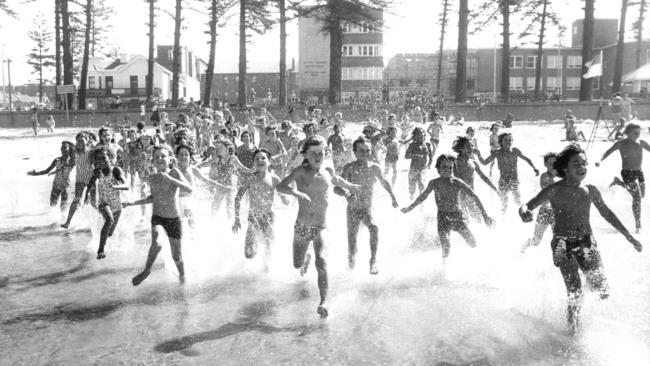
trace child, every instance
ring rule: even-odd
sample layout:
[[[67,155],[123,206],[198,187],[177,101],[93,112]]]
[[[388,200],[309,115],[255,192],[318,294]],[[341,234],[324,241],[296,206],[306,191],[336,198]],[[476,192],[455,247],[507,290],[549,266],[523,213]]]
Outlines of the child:
[[[533,237],[527,240],[522,249],[522,252],[526,250],[528,246],[538,246],[542,239],[545,231],[549,226],[554,227],[554,219],[553,212],[548,203],[545,203],[540,206],[535,224]],[[547,169],[548,170],[540,175],[540,186],[542,190],[555,182],[554,177],[558,174],[553,167],[557,157],[557,153],[547,153],[544,157],[544,164]]]
[[[88,201],[91,191],[97,192],[95,194],[96,203],[95,206],[104,219],[104,224],[101,230],[99,247],[97,253],[97,260],[105,258],[104,248],[107,240],[113,234],[121,215],[122,204],[119,190],[128,190],[128,186],[125,183],[122,170],[118,167],[114,166],[111,160],[111,154],[107,147],[101,146],[94,150],[94,161],[95,169],[91,178],[88,184],[85,201]]]
[[[435,166],[440,176],[430,181],[426,188],[416,199],[410,206],[402,209],[402,213],[407,213],[425,200],[431,192],[435,192],[435,199],[438,210],[437,220],[443,259],[448,257],[450,248],[449,235],[452,230],[458,232],[465,240],[470,247],[476,247],[476,241],[474,236],[467,226],[467,222],[460,207],[459,195],[461,191],[473,198],[481,212],[485,222],[489,226],[494,226],[494,220],[488,216],[479,198],[469,186],[459,179],[452,176],[455,161],[456,159],[450,155],[443,154],[438,157]]]
[[[519,183],[517,169],[517,163],[519,158],[527,162],[533,169],[536,175],[539,175],[539,171],[535,167],[531,160],[527,157],[517,148],[512,148],[513,138],[511,133],[502,133],[499,137],[499,142],[500,148],[492,153],[487,159],[480,161],[485,165],[495,160],[500,171],[500,178],[498,184],[500,197],[502,202],[502,211],[504,214],[507,208],[508,198],[507,194],[511,192],[517,205],[521,204],[519,188]]]
[[[625,118],[620,118],[619,120],[619,124],[612,130],[608,136],[608,140],[617,141],[625,137],[624,131],[626,122]]]
[[[325,255],[325,243],[322,236],[322,232],[325,228],[325,222],[328,204],[328,192],[334,184],[350,189],[356,189],[360,186],[348,182],[336,175],[332,169],[322,167],[325,156],[325,140],[318,136],[311,136],[304,141],[301,151],[302,155],[306,157],[306,162],[292,171],[289,175],[280,182],[277,187],[278,192],[298,197],[299,208],[294,228],[293,253],[293,263],[295,268],[300,270],[301,275],[305,273],[309,264],[310,256],[306,255],[310,243],[313,242],[316,259],[315,263],[318,274],[318,284],[320,295],[320,303],[316,312],[322,317],[328,317],[328,310],[326,302],[328,287],[327,265]],[[296,188],[289,186],[295,180]]]
[[[241,143],[243,144],[236,148],[235,155],[238,158],[242,165],[249,169],[253,168],[253,153],[258,149],[252,142],[250,133],[247,131],[243,131],[240,136]]]
[[[69,209],[67,220],[60,226],[65,229],[69,228],[72,219],[81,202],[82,197],[92,175],[92,167],[93,163],[92,158],[92,150],[89,149],[89,135],[85,132],[79,132],[76,136],[75,165],[76,172],[75,195]]]
[[[433,120],[427,128],[427,132],[431,137],[432,154],[436,154],[435,153],[439,144],[440,134],[443,129],[439,115],[435,114]]]
[[[430,168],[433,157],[433,152],[430,144],[424,142],[424,132],[422,128],[417,127],[413,130],[412,137],[413,142],[410,143],[405,154],[405,159],[411,159],[408,177],[409,193],[412,200],[415,192],[416,184],[421,194],[424,189],[424,181],[425,170]]]
[[[490,150],[490,154],[491,154],[496,151],[500,148],[499,139],[499,131],[500,125],[499,123],[495,123],[491,125],[490,130],[491,133],[489,137]],[[490,164],[490,177],[492,176],[494,161]],[[480,154],[481,153],[477,154],[480,158],[482,158]],[[477,148],[477,146],[474,147]]]
[[[575,119],[568,119],[567,121],[566,140],[569,141],[579,141],[579,139],[583,141],[587,141],[583,132],[578,130],[575,125]]]
[[[193,158],[193,149],[189,146],[185,144],[179,144],[176,148],[175,154],[178,162],[178,168],[190,186],[195,187],[195,177],[207,184],[224,189],[232,189],[233,187],[226,186],[214,180],[209,179],[204,176],[197,167],[191,166],[190,164]],[[190,228],[194,229],[194,221],[192,193],[182,190],[181,189],[179,197],[179,210],[188,221]]]
[[[144,271],[132,278],[132,285],[137,286],[149,276],[152,267],[158,254],[162,248],[160,238],[163,232],[168,236],[172,257],[178,269],[180,282],[185,283],[185,274],[181,251],[182,227],[178,202],[178,189],[188,192],[192,192],[192,188],[177,169],[170,169],[172,155],[164,145],[153,147],[153,164],[157,172],[148,177],[148,181],[151,187],[151,195],[143,199],[130,203],[124,203],[123,207],[153,203],[153,208],[151,221],[152,239]]]
[[[52,133],[54,132],[55,124],[56,124],[55,121],[54,117],[52,115],[48,115],[46,122],[47,130],[48,132]]]
[[[265,132],[267,139],[261,143],[261,148],[271,153],[270,164],[271,162],[270,168],[276,175],[284,177],[284,160],[287,156],[287,152],[284,145],[281,140],[277,136],[277,131],[275,126],[269,126],[265,128]]]
[[[257,244],[256,235],[262,234],[266,247],[265,254],[266,258],[265,265],[268,272],[268,260],[270,257],[270,246],[274,238],[273,226],[274,222],[274,213],[272,209],[275,188],[280,181],[280,177],[269,171],[271,156],[270,152],[264,149],[259,149],[254,153],[255,172],[239,189],[235,198],[235,220],[232,229],[235,234],[241,229],[240,212],[241,200],[246,191],[249,191],[249,202],[248,225],[245,240],[245,257],[251,259],[257,254]]]
[[[385,168],[384,175],[389,174],[391,167],[393,171],[391,183],[391,188],[395,183],[397,174],[396,165],[399,158],[399,143],[396,136],[397,135],[397,131],[396,127],[391,126],[387,128],[387,135],[384,141],[384,144],[386,148],[385,163]]]
[[[376,256],[378,244],[378,228],[372,216],[372,200],[375,181],[379,181],[391,197],[393,207],[398,207],[397,202],[389,184],[384,178],[378,165],[369,161],[371,148],[370,143],[367,139],[361,137],[353,142],[352,149],[357,160],[347,164],[343,167],[342,178],[352,183],[358,184],[362,187],[359,192],[353,194],[338,187],[335,188],[335,192],[346,197],[348,202],[347,211],[348,251],[348,262],[350,269],[354,268],[357,249],[356,239],[361,221],[368,228],[370,235],[370,248],[371,252],[370,263],[370,274],[377,275],[378,271],[376,264]]]
[[[600,192],[595,186],[582,184],[587,172],[587,161],[585,153],[579,145],[571,144],[558,154],[553,166],[561,180],[550,185],[544,189],[518,210],[523,222],[530,222],[533,218],[532,210],[544,203],[549,201],[555,220],[553,231],[554,236],[551,242],[554,263],[560,270],[566,286],[569,300],[567,311],[568,324],[571,331],[576,332],[579,326],[579,313],[582,294],[580,277],[578,269],[582,270],[592,289],[599,291],[601,298],[608,298],[608,289],[599,252],[590,224],[590,208],[593,203],[604,219],[625,236],[638,252],[642,251],[642,246],[628,231],[603,200]]]
[[[639,140],[641,132],[640,124],[631,123],[626,126],[624,133],[627,138],[615,142],[603,155],[599,162],[596,163],[596,167],[611,154],[617,150],[620,152],[622,164],[621,176],[622,180],[616,176],[610,186],[618,185],[627,189],[633,198],[632,207],[636,225],[636,232],[639,233],[641,226],[641,200],[645,195],[645,181],[642,169],[643,150],[650,151],[650,145],[643,140]]]
[[[452,143],[452,149],[458,154],[453,173],[455,177],[460,179],[467,184],[470,188],[474,189],[474,173],[476,172],[483,181],[491,188],[498,193],[497,189],[485,174],[481,170],[478,164],[473,158],[474,146],[468,137],[459,137]],[[475,217],[474,213],[478,213],[474,204],[474,200],[472,198],[461,192],[461,202],[465,208],[467,208],[471,216]]]
[[[327,146],[331,149],[332,153],[332,158],[335,171],[340,172],[343,166],[345,158],[345,149],[343,137],[340,131],[340,125],[336,124],[333,127],[333,133],[328,137],[327,142]]]
[[[30,175],[35,176],[47,174],[55,174],[50,197],[50,206],[53,207],[58,203],[60,196],[60,207],[61,213],[64,213],[68,197],[67,189],[68,189],[70,182],[70,173],[75,165],[74,154],[74,145],[68,141],[63,141],[61,145],[61,156],[53,160],[49,167],[41,171],[32,170],[27,173]],[[54,168],[56,168],[54,172],[50,173]]]

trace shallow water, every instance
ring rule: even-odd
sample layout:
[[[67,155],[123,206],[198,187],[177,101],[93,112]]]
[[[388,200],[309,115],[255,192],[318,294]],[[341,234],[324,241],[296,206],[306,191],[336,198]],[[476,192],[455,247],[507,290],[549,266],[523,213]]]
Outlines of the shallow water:
[[[641,255],[592,209],[592,220],[611,289],[611,298],[603,301],[588,293],[582,313],[584,330],[571,337],[565,327],[566,292],[559,271],[552,265],[548,231],[541,245],[520,255],[520,247],[532,233],[534,225],[521,223],[513,207],[502,217],[498,197],[477,179],[477,192],[498,224],[494,229],[473,223],[479,247],[472,249],[453,233],[451,255],[443,267],[436,231],[433,197],[406,216],[391,207],[387,194],[378,186],[375,216],[380,227],[379,276],[368,275],[368,235],[364,227],[360,231],[356,270],[348,271],[344,201],[332,194],[327,234],[330,279],[330,318],[321,321],[317,315],[318,293],[314,268],[302,279],[291,265],[291,230],[296,211],[295,203],[285,206],[277,199],[276,236],[268,275],[264,273],[262,255],[247,261],[243,254],[243,233],[231,234],[232,221],[223,214],[211,217],[207,199],[199,199],[197,229],[183,244],[188,283],[180,287],[166,246],[149,278],[135,289],[129,280],[142,269],[150,241],[148,218],[142,221],[140,208],[127,208],[114,235],[107,244],[107,259],[95,260],[100,222],[93,211],[84,207],[76,216],[68,233],[58,227],[60,212],[48,207],[52,177],[28,177],[26,170],[45,168],[58,153],[61,138],[73,139],[74,130],[60,130],[56,136],[33,138],[16,131],[1,131],[0,152],[5,158],[0,170],[0,221],[0,298],[1,304],[0,360],[5,364],[355,364],[498,365],[647,365],[650,358],[650,268],[648,234],[636,236],[648,247]],[[515,143],[541,170],[543,153],[563,148],[561,125],[525,125],[513,127]],[[625,190],[607,187],[621,166],[616,154],[598,168],[591,166],[587,178],[601,190],[606,201],[628,227],[632,227],[631,199]],[[524,162],[519,163],[523,199],[527,200],[538,191],[538,179]],[[410,203],[406,187],[406,163],[402,160],[396,190],[400,207]],[[452,138],[465,132],[463,127],[446,127],[439,152],[449,151]],[[594,162],[609,145],[599,137],[588,155]],[[488,131],[476,129],[480,150],[488,152]],[[350,136],[361,131],[358,126],[346,129]],[[650,209],[644,200],[644,224]],[[588,136],[590,125],[581,126]]]

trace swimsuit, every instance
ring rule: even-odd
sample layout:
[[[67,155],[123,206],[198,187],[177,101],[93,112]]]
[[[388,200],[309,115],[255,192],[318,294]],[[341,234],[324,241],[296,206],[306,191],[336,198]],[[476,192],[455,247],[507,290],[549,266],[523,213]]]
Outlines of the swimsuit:
[[[96,183],[97,194],[98,200],[98,209],[105,205],[108,205],[112,212],[122,211],[122,204],[119,190],[113,188],[114,185],[118,185],[120,183],[115,178],[112,171],[108,175],[104,175],[101,171]]]
[[[307,241],[311,241],[325,229],[325,224],[307,224],[300,221],[296,221],[294,227],[294,235],[298,235],[303,239]]]
[[[162,226],[166,233],[169,238],[177,239],[180,240],[182,236],[182,223],[180,217],[169,218],[163,217],[156,215],[152,215],[151,222],[152,227],[158,225]]]
[[[644,175],[642,170],[621,170],[621,176],[623,180],[623,182],[627,185],[634,183],[638,180],[639,183],[643,183],[645,182]]]
[[[249,211],[248,217],[248,221],[250,225],[252,225],[254,229],[259,230],[264,232],[271,228],[274,222],[274,212],[259,212]]]

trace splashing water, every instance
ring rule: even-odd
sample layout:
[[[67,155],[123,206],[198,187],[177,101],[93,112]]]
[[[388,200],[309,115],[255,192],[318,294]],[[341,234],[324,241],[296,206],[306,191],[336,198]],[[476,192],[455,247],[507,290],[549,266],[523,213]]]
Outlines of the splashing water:
[[[11,204],[0,208],[0,300],[3,305],[0,357],[9,364],[164,363],[178,362],[240,364],[354,364],[515,365],[643,365],[650,359],[650,297],[648,253],[638,253],[592,209],[592,220],[612,294],[606,302],[587,292],[582,313],[583,332],[570,337],[565,326],[566,293],[559,270],[552,265],[548,231],[540,245],[521,254],[521,245],[532,235],[533,225],[520,222],[513,202],[502,216],[498,197],[478,179],[475,184],[479,196],[498,225],[493,230],[473,221],[470,226],[477,239],[478,248],[469,248],[459,236],[452,233],[450,258],[443,264],[437,235],[433,197],[407,215],[391,207],[389,197],[379,185],[375,189],[375,219],[379,227],[378,276],[368,275],[369,246],[367,229],[361,228],[358,239],[357,267],[348,271],[345,201],[332,193],[325,236],[330,280],[330,318],[324,321],[317,317],[318,290],[313,266],[303,279],[292,266],[292,229],[298,207],[293,199],[288,206],[276,199],[275,239],[266,274],[263,244],[254,260],[244,259],[244,226],[238,234],[231,233],[232,221],[223,210],[212,216],[209,195],[199,191],[194,209],[196,229],[184,228],[183,254],[188,282],[179,287],[169,248],[166,244],[149,279],[135,289],[129,280],[143,268],[150,241],[150,208],[144,218],[139,207],[127,208],[106,248],[107,259],[94,260],[102,220],[89,206],[79,210],[68,233],[58,228],[60,210],[48,206],[51,177],[26,177],[25,170],[46,166],[57,153],[61,136],[38,138],[39,150],[18,153],[28,138],[6,139],[0,149],[8,158],[1,168],[0,199]],[[561,125],[527,125],[513,127],[514,143],[542,170],[542,156],[547,150],[558,151],[565,145]],[[623,189],[607,187],[621,165],[614,155],[597,168],[590,166],[587,179],[600,189],[611,208],[628,227],[632,225],[631,198]],[[523,200],[538,192],[538,179],[524,162],[518,166]],[[400,160],[395,192],[401,207],[410,203],[406,186],[406,161]],[[446,127],[438,153],[449,151],[452,140],[464,127]],[[610,144],[598,139],[588,155],[594,162]],[[487,131],[476,128],[480,150],[487,151]],[[347,136],[355,136],[362,128],[356,125],[347,129]],[[241,217],[246,217],[247,203],[244,198]],[[646,233],[636,236],[648,245]],[[650,209],[644,200],[644,219]],[[433,170],[427,179],[438,176]]]

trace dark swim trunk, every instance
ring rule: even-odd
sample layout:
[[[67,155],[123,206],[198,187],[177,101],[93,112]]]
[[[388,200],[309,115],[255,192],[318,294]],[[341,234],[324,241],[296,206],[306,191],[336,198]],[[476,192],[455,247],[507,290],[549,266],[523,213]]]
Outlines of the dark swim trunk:
[[[638,180],[639,183],[643,183],[645,182],[644,175],[642,170],[621,170],[621,175],[623,182],[627,185],[634,183]]]
[[[266,231],[273,226],[274,218],[274,212],[261,213],[253,212],[249,212],[248,218],[248,222],[252,225],[254,229],[262,231]]]
[[[536,222],[539,224],[546,225],[553,225],[554,223],[554,217],[552,209],[549,207],[545,207],[541,206],[539,210]]]
[[[168,237],[180,240],[182,236],[182,223],[180,217],[168,218],[163,217],[155,215],[152,215],[151,222],[152,227],[158,225],[162,226],[166,233]]]
[[[583,235],[585,236],[573,237],[554,236],[551,242],[551,247],[553,254],[553,259],[555,266],[559,267],[574,258],[583,271],[590,271],[598,269],[602,266],[599,252],[593,235]]]
[[[461,211],[451,212],[442,211],[438,211],[437,218],[438,231],[441,232],[457,231],[458,232],[466,229],[467,227],[466,221],[465,217]]]

